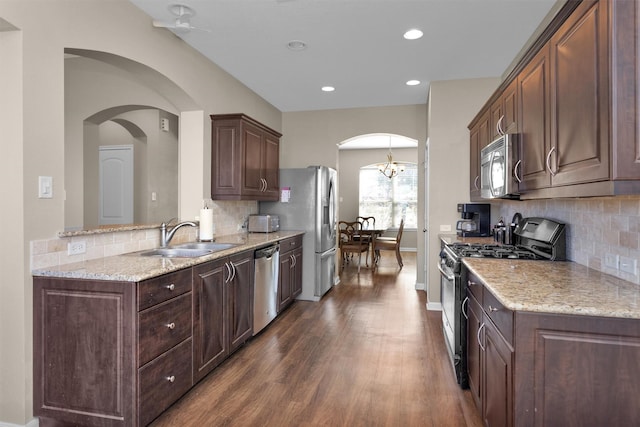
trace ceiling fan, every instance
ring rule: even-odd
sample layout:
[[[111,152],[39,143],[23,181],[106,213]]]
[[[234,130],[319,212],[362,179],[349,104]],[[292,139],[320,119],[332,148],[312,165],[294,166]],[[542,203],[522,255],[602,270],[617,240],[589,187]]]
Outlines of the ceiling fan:
[[[152,25],[157,28],[167,28],[182,33],[187,33],[192,30],[196,30],[208,32],[211,32],[211,30],[192,26],[189,19],[195,15],[195,11],[188,6],[176,4],[169,6],[169,11],[176,16],[174,23],[169,23],[157,20],[152,20]]]

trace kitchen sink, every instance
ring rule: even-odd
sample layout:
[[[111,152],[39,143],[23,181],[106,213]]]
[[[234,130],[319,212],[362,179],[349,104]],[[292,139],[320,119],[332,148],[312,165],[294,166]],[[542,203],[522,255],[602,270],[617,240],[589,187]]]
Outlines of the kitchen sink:
[[[207,255],[213,253],[213,251],[208,249],[188,248],[181,248],[173,247],[171,248],[159,248],[151,250],[145,251],[138,254],[141,256],[170,257],[193,258]]]
[[[207,250],[212,252],[216,252],[238,246],[238,244],[227,243],[207,242],[194,242],[192,243],[186,243],[173,246],[173,247],[178,249],[199,250]]]

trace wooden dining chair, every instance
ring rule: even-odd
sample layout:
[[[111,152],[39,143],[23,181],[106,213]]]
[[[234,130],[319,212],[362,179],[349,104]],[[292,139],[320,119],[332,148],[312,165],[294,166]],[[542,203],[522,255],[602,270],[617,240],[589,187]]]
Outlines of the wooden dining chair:
[[[371,216],[366,217],[364,216],[358,216],[357,215],[356,220],[362,224],[362,228],[365,229],[375,229],[375,217]]]
[[[399,266],[401,269],[403,267],[403,263],[402,258],[400,252],[400,247],[401,241],[404,225],[404,217],[401,221],[396,237],[378,237],[373,240],[372,244],[373,248],[374,264],[378,265],[377,264],[379,260],[379,251],[382,250],[391,251],[395,251],[396,258]]]
[[[364,251],[365,255],[365,263],[368,267],[368,258],[370,242],[368,237],[362,234],[358,240],[354,240],[354,236],[359,234],[362,227],[360,222],[356,221],[351,222],[341,221],[338,223],[340,236],[339,241],[339,247],[341,254],[342,261],[341,270],[354,254],[358,254],[358,272],[360,272],[361,264],[361,256]]]

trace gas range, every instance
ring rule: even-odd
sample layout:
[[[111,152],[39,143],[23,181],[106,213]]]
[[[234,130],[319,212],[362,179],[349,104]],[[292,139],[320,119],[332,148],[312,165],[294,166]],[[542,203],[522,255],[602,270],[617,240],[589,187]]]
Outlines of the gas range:
[[[481,244],[465,243],[453,243],[446,246],[445,251],[449,252],[452,259],[465,257],[482,258],[496,258],[519,259],[524,259],[541,260],[545,258],[526,247],[518,245]]]
[[[467,271],[462,262],[464,257],[501,259],[508,260],[516,259],[537,260],[564,260],[566,256],[566,229],[565,224],[542,218],[533,217],[520,220],[514,232],[515,245],[488,244],[476,243],[452,243],[444,245],[440,254],[441,259],[438,268],[441,274],[441,294],[443,333],[457,382],[464,388],[468,385],[468,381],[466,369],[466,352],[467,316],[464,310],[465,301],[467,297],[466,280]]]

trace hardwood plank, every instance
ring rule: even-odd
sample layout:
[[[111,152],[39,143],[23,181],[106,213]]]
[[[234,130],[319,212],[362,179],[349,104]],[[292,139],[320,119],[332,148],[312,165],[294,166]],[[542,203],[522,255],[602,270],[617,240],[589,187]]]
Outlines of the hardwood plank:
[[[461,390],[456,383],[444,344],[440,312],[426,312],[426,293],[415,290],[415,254],[406,254],[404,269],[398,270],[394,254],[384,254],[376,270],[364,268],[357,274],[357,263],[347,265],[341,275],[341,282],[319,302],[297,301],[261,333],[246,344],[155,421],[152,427],[249,426],[481,426],[481,421],[468,390]]]

